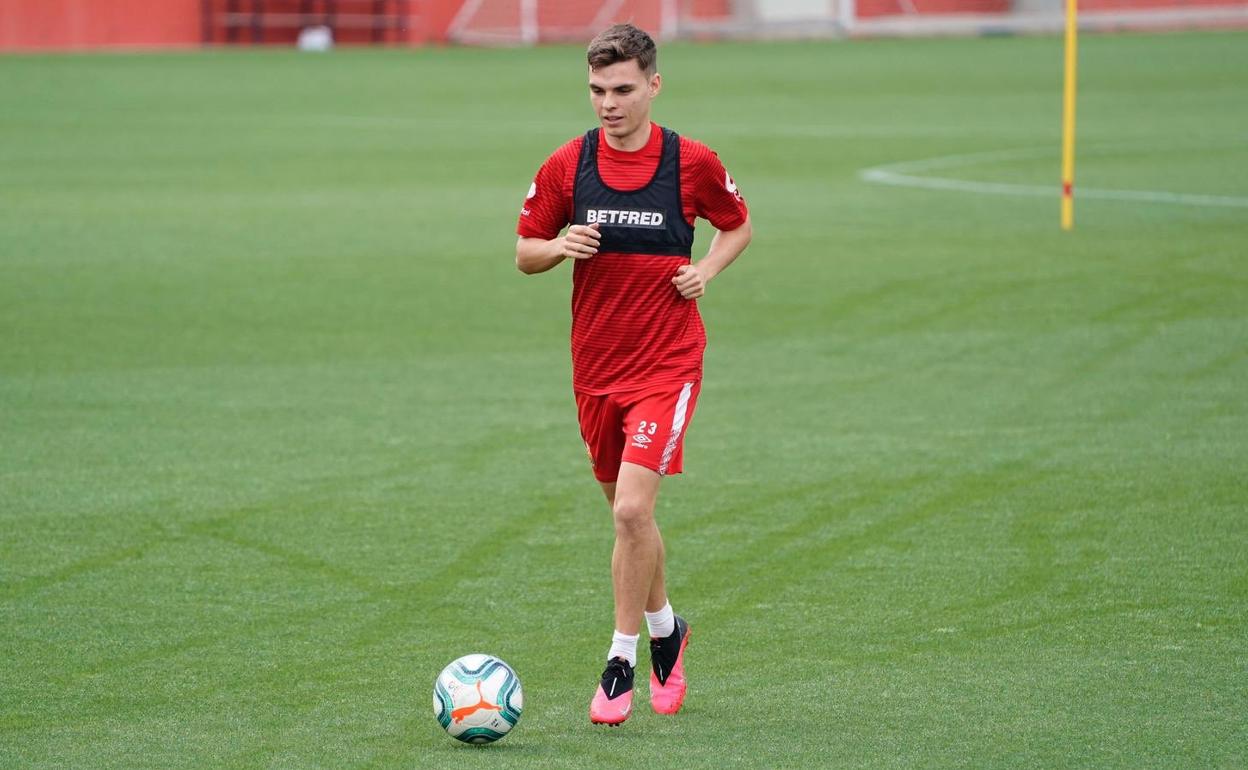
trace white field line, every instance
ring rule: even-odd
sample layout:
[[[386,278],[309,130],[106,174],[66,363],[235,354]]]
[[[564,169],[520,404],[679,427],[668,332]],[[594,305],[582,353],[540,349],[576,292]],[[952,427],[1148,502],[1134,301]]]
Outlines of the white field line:
[[[860,170],[858,174],[863,181],[886,185],[982,194],[1045,197],[1059,197],[1061,190],[1059,184],[1047,185],[983,182],[946,177],[918,175],[914,172],[972,166],[979,163],[1034,158],[1055,155],[1053,148],[1029,148],[942,156],[908,162],[882,165]],[[1075,198],[1082,198],[1130,201],[1210,207],[1237,207],[1248,208],[1248,196],[1211,195],[1162,191],[1083,188],[1075,184]]]

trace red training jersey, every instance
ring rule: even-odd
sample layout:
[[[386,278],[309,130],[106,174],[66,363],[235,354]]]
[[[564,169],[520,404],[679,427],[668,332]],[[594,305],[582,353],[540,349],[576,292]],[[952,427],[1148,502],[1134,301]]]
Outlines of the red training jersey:
[[[706,336],[695,300],[685,300],[671,283],[679,267],[690,263],[687,257],[600,252],[591,258],[575,260],[573,275],[571,345],[574,391],[592,395],[626,392],[663,384],[700,380]],[[744,200],[716,154],[702,143],[681,136],[679,164],[682,212],[690,225],[700,216],[722,231],[734,230],[746,222],[748,211]],[[516,228],[519,236],[553,240],[573,219],[573,188],[584,137],[576,137],[555,151],[539,169],[527,196]],[[644,187],[657,172],[663,144],[662,127],[652,123],[650,141],[641,149],[630,152],[613,149],[600,133],[598,145],[598,167],[603,181],[615,190],[630,191]]]

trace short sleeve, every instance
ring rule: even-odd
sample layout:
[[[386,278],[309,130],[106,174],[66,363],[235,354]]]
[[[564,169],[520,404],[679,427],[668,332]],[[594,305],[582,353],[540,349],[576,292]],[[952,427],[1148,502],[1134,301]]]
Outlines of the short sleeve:
[[[694,154],[696,166],[694,176],[695,183],[694,204],[696,215],[708,220],[716,229],[723,231],[735,230],[746,222],[749,210],[735,182],[715,153],[701,144]]]
[[[571,202],[566,183],[569,170],[569,155],[574,163],[579,153],[579,144],[575,140],[566,144],[550,156],[539,169],[529,188],[520,212],[516,231],[519,236],[547,239],[555,238],[570,221]],[[578,144],[574,151],[573,144]]]

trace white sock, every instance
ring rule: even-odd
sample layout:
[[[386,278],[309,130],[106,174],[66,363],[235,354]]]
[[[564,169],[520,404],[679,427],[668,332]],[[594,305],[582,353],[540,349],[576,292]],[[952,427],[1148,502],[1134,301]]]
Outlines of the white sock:
[[[612,639],[612,644],[607,656],[608,661],[617,657],[623,658],[629,662],[630,666],[636,667],[637,657],[637,646],[640,634],[630,635],[615,630]]]
[[[654,638],[664,638],[671,635],[675,629],[674,613],[669,601],[659,610],[653,613],[649,612],[644,613],[650,636]]]

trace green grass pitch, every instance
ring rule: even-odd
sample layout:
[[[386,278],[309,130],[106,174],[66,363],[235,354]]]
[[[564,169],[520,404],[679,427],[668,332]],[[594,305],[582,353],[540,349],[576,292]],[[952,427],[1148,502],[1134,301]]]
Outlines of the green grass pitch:
[[[0,58],[0,768],[1244,767],[1248,750],[1248,206],[1248,35],[1214,33],[1085,38],[1081,47],[1078,188],[1218,196],[1221,204],[1079,198],[1075,232],[1057,230],[1061,41],[1052,38],[669,46],[660,53],[665,82],[655,118],[718,149],[753,208],[756,242],[701,302],[711,336],[703,396],[688,439],[686,475],[666,482],[658,514],[668,542],[672,600],[694,625],[688,706],[676,719],[640,712],[620,730],[591,728],[585,711],[610,634],[609,516],[587,469],[568,382],[568,270],[525,278],[512,265],[514,221],[533,172],[548,151],[592,124],[578,49],[198,53]],[[464,747],[442,735],[431,714],[431,680],[450,659],[475,650],[501,655],[523,678],[527,708],[516,732],[491,748]],[[1051,198],[886,186],[862,180],[862,169],[966,155],[923,173],[973,183],[1053,185]]]

